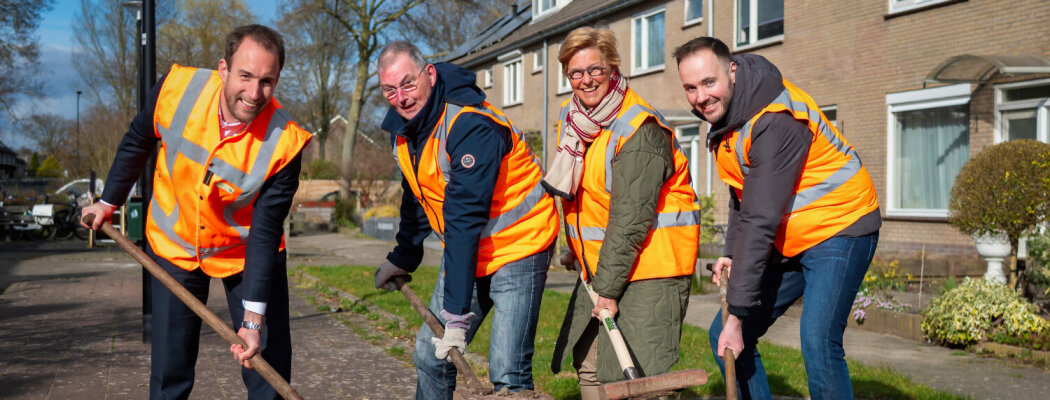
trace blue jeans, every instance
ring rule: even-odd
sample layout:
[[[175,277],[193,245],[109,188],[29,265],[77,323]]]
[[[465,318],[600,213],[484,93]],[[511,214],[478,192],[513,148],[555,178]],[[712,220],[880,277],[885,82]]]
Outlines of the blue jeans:
[[[762,304],[769,305],[744,318],[742,328],[744,347],[735,364],[740,399],[772,399],[760,354],[756,346],[758,340],[776,320],[799,298],[803,297],[803,308],[800,324],[801,347],[809,383],[809,393],[812,399],[852,399],[852,389],[843,346],[843,335],[853,302],[877,247],[878,232],[860,237],[833,237],[784,262],[768,265],[762,280]],[[715,359],[724,376],[724,361],[717,356],[718,338],[722,330],[721,311],[711,323],[709,334],[710,345],[716,355]]]
[[[511,392],[534,389],[532,371],[532,361],[536,326],[552,249],[548,249],[505,265],[490,276],[475,279],[471,310],[475,315],[466,337],[468,345],[487,315],[494,307],[491,337],[489,348],[489,377],[496,391],[506,388]],[[424,323],[417,336],[414,357],[418,378],[415,399],[451,399],[456,385],[456,370],[453,363],[434,357],[435,349],[431,341],[435,333]],[[444,279],[445,273],[443,264],[428,307],[442,323],[446,322],[439,316],[443,306]]]

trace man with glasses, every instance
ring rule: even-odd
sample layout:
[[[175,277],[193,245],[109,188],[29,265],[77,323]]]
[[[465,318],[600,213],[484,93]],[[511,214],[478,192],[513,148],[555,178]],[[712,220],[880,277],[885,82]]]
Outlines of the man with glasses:
[[[494,309],[489,356],[489,377],[497,391],[514,392],[533,389],[532,362],[536,324],[553,242],[559,230],[553,201],[540,184],[543,174],[542,167],[523,139],[522,133],[500,111],[487,102],[473,72],[448,63],[427,64],[418,48],[405,41],[393,41],[382,50],[377,63],[380,88],[391,105],[381,126],[390,133],[396,161],[403,172],[401,217],[396,246],[375,272],[375,287],[397,291],[400,280],[409,281],[422,259],[424,238],[432,233],[445,244],[440,272],[428,307],[444,325],[445,335],[440,339],[424,324],[418,333],[414,357],[418,378],[416,399],[451,399],[455,387],[456,369],[447,359],[451,347],[464,351],[487,314]]]

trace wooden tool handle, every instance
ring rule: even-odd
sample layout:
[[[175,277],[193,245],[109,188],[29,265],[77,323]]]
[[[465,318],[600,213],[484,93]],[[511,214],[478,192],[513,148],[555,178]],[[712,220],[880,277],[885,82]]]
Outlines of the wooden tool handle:
[[[724,352],[725,375],[726,395],[728,400],[738,400],[737,389],[737,384],[735,368],[735,357],[732,349],[726,348]],[[728,304],[726,299],[728,287],[728,266],[723,265],[719,280],[719,288],[721,312],[722,326],[724,328],[728,318]]]
[[[412,306],[434,333],[436,337],[443,338],[444,334],[444,327],[411,289],[403,277],[394,277],[395,281],[398,285],[402,294],[406,297]],[[464,377],[470,390],[474,394],[487,394],[491,392],[487,387],[481,383],[461,352],[456,347],[449,350],[449,355],[457,369]]]
[[[625,341],[611,313],[608,309],[603,309],[599,311],[599,322],[605,329],[613,346],[616,356],[626,379],[637,379],[640,377],[634,364]],[[598,301],[598,295],[592,288],[590,283],[584,280],[583,283],[592,302],[595,306]]]
[[[238,344],[246,348],[246,343],[227,325],[153,260],[108,222],[104,222],[99,230],[106,234],[141,264],[158,280],[224,339],[231,344]],[[286,399],[302,400],[302,398],[278,372],[264,360],[261,354],[257,353],[248,360],[252,367],[282,396]],[[96,215],[89,214],[83,218],[83,223],[90,227]]]

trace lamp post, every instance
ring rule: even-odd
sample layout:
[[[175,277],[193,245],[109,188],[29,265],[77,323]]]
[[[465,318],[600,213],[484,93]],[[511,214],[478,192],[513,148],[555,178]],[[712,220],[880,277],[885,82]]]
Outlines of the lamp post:
[[[80,161],[80,156],[79,156],[81,148],[80,147],[80,98],[83,92],[80,90],[76,90],[77,100],[77,127],[75,140],[76,146],[75,152],[77,165],[82,165]]]
[[[144,111],[148,99],[148,94],[156,79],[155,64],[155,42],[156,32],[155,9],[155,0],[136,0],[123,2],[124,8],[136,11],[136,34],[138,69],[138,112]],[[143,267],[142,274],[143,291],[142,295],[143,331],[143,342],[149,343],[151,335],[152,308],[151,303],[151,288],[152,280],[148,271]],[[154,150],[136,185],[144,221],[145,214],[149,207],[149,200],[152,184],[151,178],[154,171],[156,159],[156,150]],[[146,224],[142,222],[143,232],[137,232],[142,239],[139,244],[144,249],[148,245],[145,236],[144,228]]]

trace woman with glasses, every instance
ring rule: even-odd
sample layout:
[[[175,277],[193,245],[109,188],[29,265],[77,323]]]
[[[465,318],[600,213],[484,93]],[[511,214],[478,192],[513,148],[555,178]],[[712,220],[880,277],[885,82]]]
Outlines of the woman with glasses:
[[[543,184],[549,192],[562,198],[566,235],[572,251],[562,259],[563,264],[583,267],[554,354],[552,369],[557,373],[570,348],[584,399],[598,399],[598,383],[625,378],[606,333],[600,333],[595,315],[607,308],[615,317],[642,377],[666,372],[677,362],[679,341],[697,252],[699,225],[699,208],[689,182],[688,163],[665,119],[631,89],[620,71],[615,35],[609,30],[586,27],[573,30],[562,43],[558,58],[574,93],[562,107],[559,122],[559,146]],[[588,280],[599,297],[593,305],[582,282]]]

